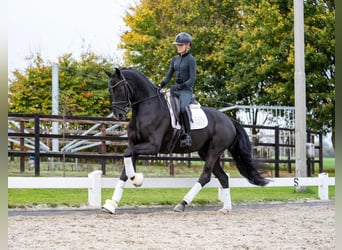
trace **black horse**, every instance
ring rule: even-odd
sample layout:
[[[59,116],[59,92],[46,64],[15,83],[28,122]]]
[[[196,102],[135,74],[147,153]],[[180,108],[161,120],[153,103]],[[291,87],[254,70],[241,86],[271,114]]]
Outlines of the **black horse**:
[[[174,137],[175,131],[171,126],[170,113],[164,95],[140,72],[132,68],[116,69],[113,73],[105,71],[109,78],[109,91],[112,98],[113,116],[117,119],[125,119],[129,108],[133,111],[128,127],[128,137],[129,145],[124,154],[124,168],[115,189],[112,199],[107,199],[102,208],[104,212],[115,213],[115,209],[120,201],[127,179],[131,180],[135,186],[141,186],[143,181],[143,174],[135,172],[138,155],[155,155],[159,153],[169,153],[170,143]],[[222,187],[221,195],[224,206],[220,211],[226,214],[231,209],[229,183],[229,178],[220,165],[220,156],[228,149],[237,165],[239,171],[250,183],[260,186],[268,185],[269,180],[263,177],[259,172],[251,154],[251,143],[245,130],[238,122],[230,118],[220,111],[207,107],[201,107],[206,115],[209,124],[204,128],[191,131],[192,147],[181,147],[177,141],[172,148],[172,153],[187,153],[197,151],[200,157],[205,163],[203,170],[197,182],[173,211],[184,211],[186,205],[190,204],[199,191],[211,180],[211,172],[217,177]]]

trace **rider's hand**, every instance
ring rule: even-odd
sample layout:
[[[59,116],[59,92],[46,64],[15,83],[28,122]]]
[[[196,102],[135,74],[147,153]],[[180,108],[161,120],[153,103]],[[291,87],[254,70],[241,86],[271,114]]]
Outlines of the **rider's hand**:
[[[177,84],[174,84],[174,85],[170,87],[171,92],[177,91],[178,89],[178,88]]]
[[[165,82],[160,82],[162,83],[158,84],[157,89],[159,92],[165,84],[163,83]]]

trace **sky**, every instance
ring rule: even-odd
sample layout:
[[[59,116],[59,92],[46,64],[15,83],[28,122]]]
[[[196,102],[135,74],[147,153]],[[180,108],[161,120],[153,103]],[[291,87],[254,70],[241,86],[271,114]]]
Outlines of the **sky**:
[[[40,53],[44,60],[56,62],[58,57],[66,53],[71,53],[76,57],[78,56],[88,48],[96,54],[112,58],[123,54],[117,48],[122,32],[127,29],[123,20],[126,10],[131,6],[139,2],[139,0],[33,0],[10,0],[8,3],[8,68],[9,75],[16,69],[23,70],[29,63],[24,59],[32,54]]]

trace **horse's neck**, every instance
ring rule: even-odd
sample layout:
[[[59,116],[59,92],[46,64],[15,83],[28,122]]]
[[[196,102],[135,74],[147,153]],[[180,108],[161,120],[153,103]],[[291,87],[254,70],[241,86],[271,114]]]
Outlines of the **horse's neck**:
[[[133,106],[132,107],[132,118],[136,119],[137,118],[142,119],[146,121],[148,120],[153,121],[159,117],[164,117],[168,115],[169,113],[166,101],[163,95],[157,95],[157,93],[156,92],[153,96],[152,94],[150,100],[149,97],[145,97],[145,101],[142,101]],[[145,118],[148,117],[147,119]]]
[[[136,100],[132,100],[130,101],[139,102],[155,95],[157,91],[151,86],[149,86],[149,84],[140,79],[133,79],[132,82],[134,83],[132,87],[133,87],[134,99]]]
[[[136,102],[136,104],[132,106],[133,111],[139,112],[140,113],[138,114],[147,112],[156,111],[154,112],[157,116],[160,113],[162,108],[165,107],[166,107],[167,110],[167,105],[163,96],[162,95],[158,96],[157,93],[146,96],[141,96],[137,98],[141,98]]]
[[[129,76],[132,84],[133,92],[133,100],[130,101],[133,103],[133,113],[138,115],[146,114],[146,112],[155,111],[154,113],[157,117],[161,111],[162,107],[167,107],[165,101],[164,96],[158,94],[157,89],[152,86],[154,85],[142,76],[136,73]]]

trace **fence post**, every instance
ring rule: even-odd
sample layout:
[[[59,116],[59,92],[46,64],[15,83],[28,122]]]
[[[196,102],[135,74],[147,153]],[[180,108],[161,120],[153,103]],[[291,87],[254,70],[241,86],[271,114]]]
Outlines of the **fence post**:
[[[20,156],[20,173],[24,173],[25,171],[25,156]],[[24,137],[20,137],[20,151],[24,151],[25,150],[25,146],[24,143],[25,145]],[[24,121],[20,121],[20,133],[24,133],[25,129],[24,131]]]
[[[35,160],[34,162],[35,172],[35,176],[40,176],[40,119],[39,114],[35,114],[34,117],[34,123],[35,141],[35,151],[34,156]]]
[[[88,192],[88,203],[89,205],[94,207],[99,208],[101,207],[101,190],[102,188],[101,183],[101,179],[102,171],[100,170],[96,170],[88,174],[89,183]]]
[[[322,132],[319,132],[319,173],[322,173],[323,171],[323,137]]]
[[[107,152],[106,147],[106,141],[104,140],[101,141],[100,150],[100,154],[105,154]],[[101,164],[101,168],[104,176],[105,174],[106,176],[106,160],[105,158],[101,158],[100,160]],[[101,136],[106,136],[106,125],[104,124],[102,124],[101,129]]]
[[[307,176],[310,177],[311,175],[311,160],[310,162],[311,156],[311,140],[310,142],[311,134],[311,130],[309,129],[307,129],[306,134],[307,139],[306,140],[306,154]]]
[[[279,177],[281,175],[279,174],[280,170],[279,167],[280,153],[279,145],[280,141],[280,133],[279,126],[275,126],[277,127],[274,127],[275,133],[275,164],[275,177]]]
[[[319,180],[318,191],[318,195],[321,201],[322,200],[329,200],[329,193],[328,195],[329,187],[329,180],[328,173],[320,173],[318,176]]]

